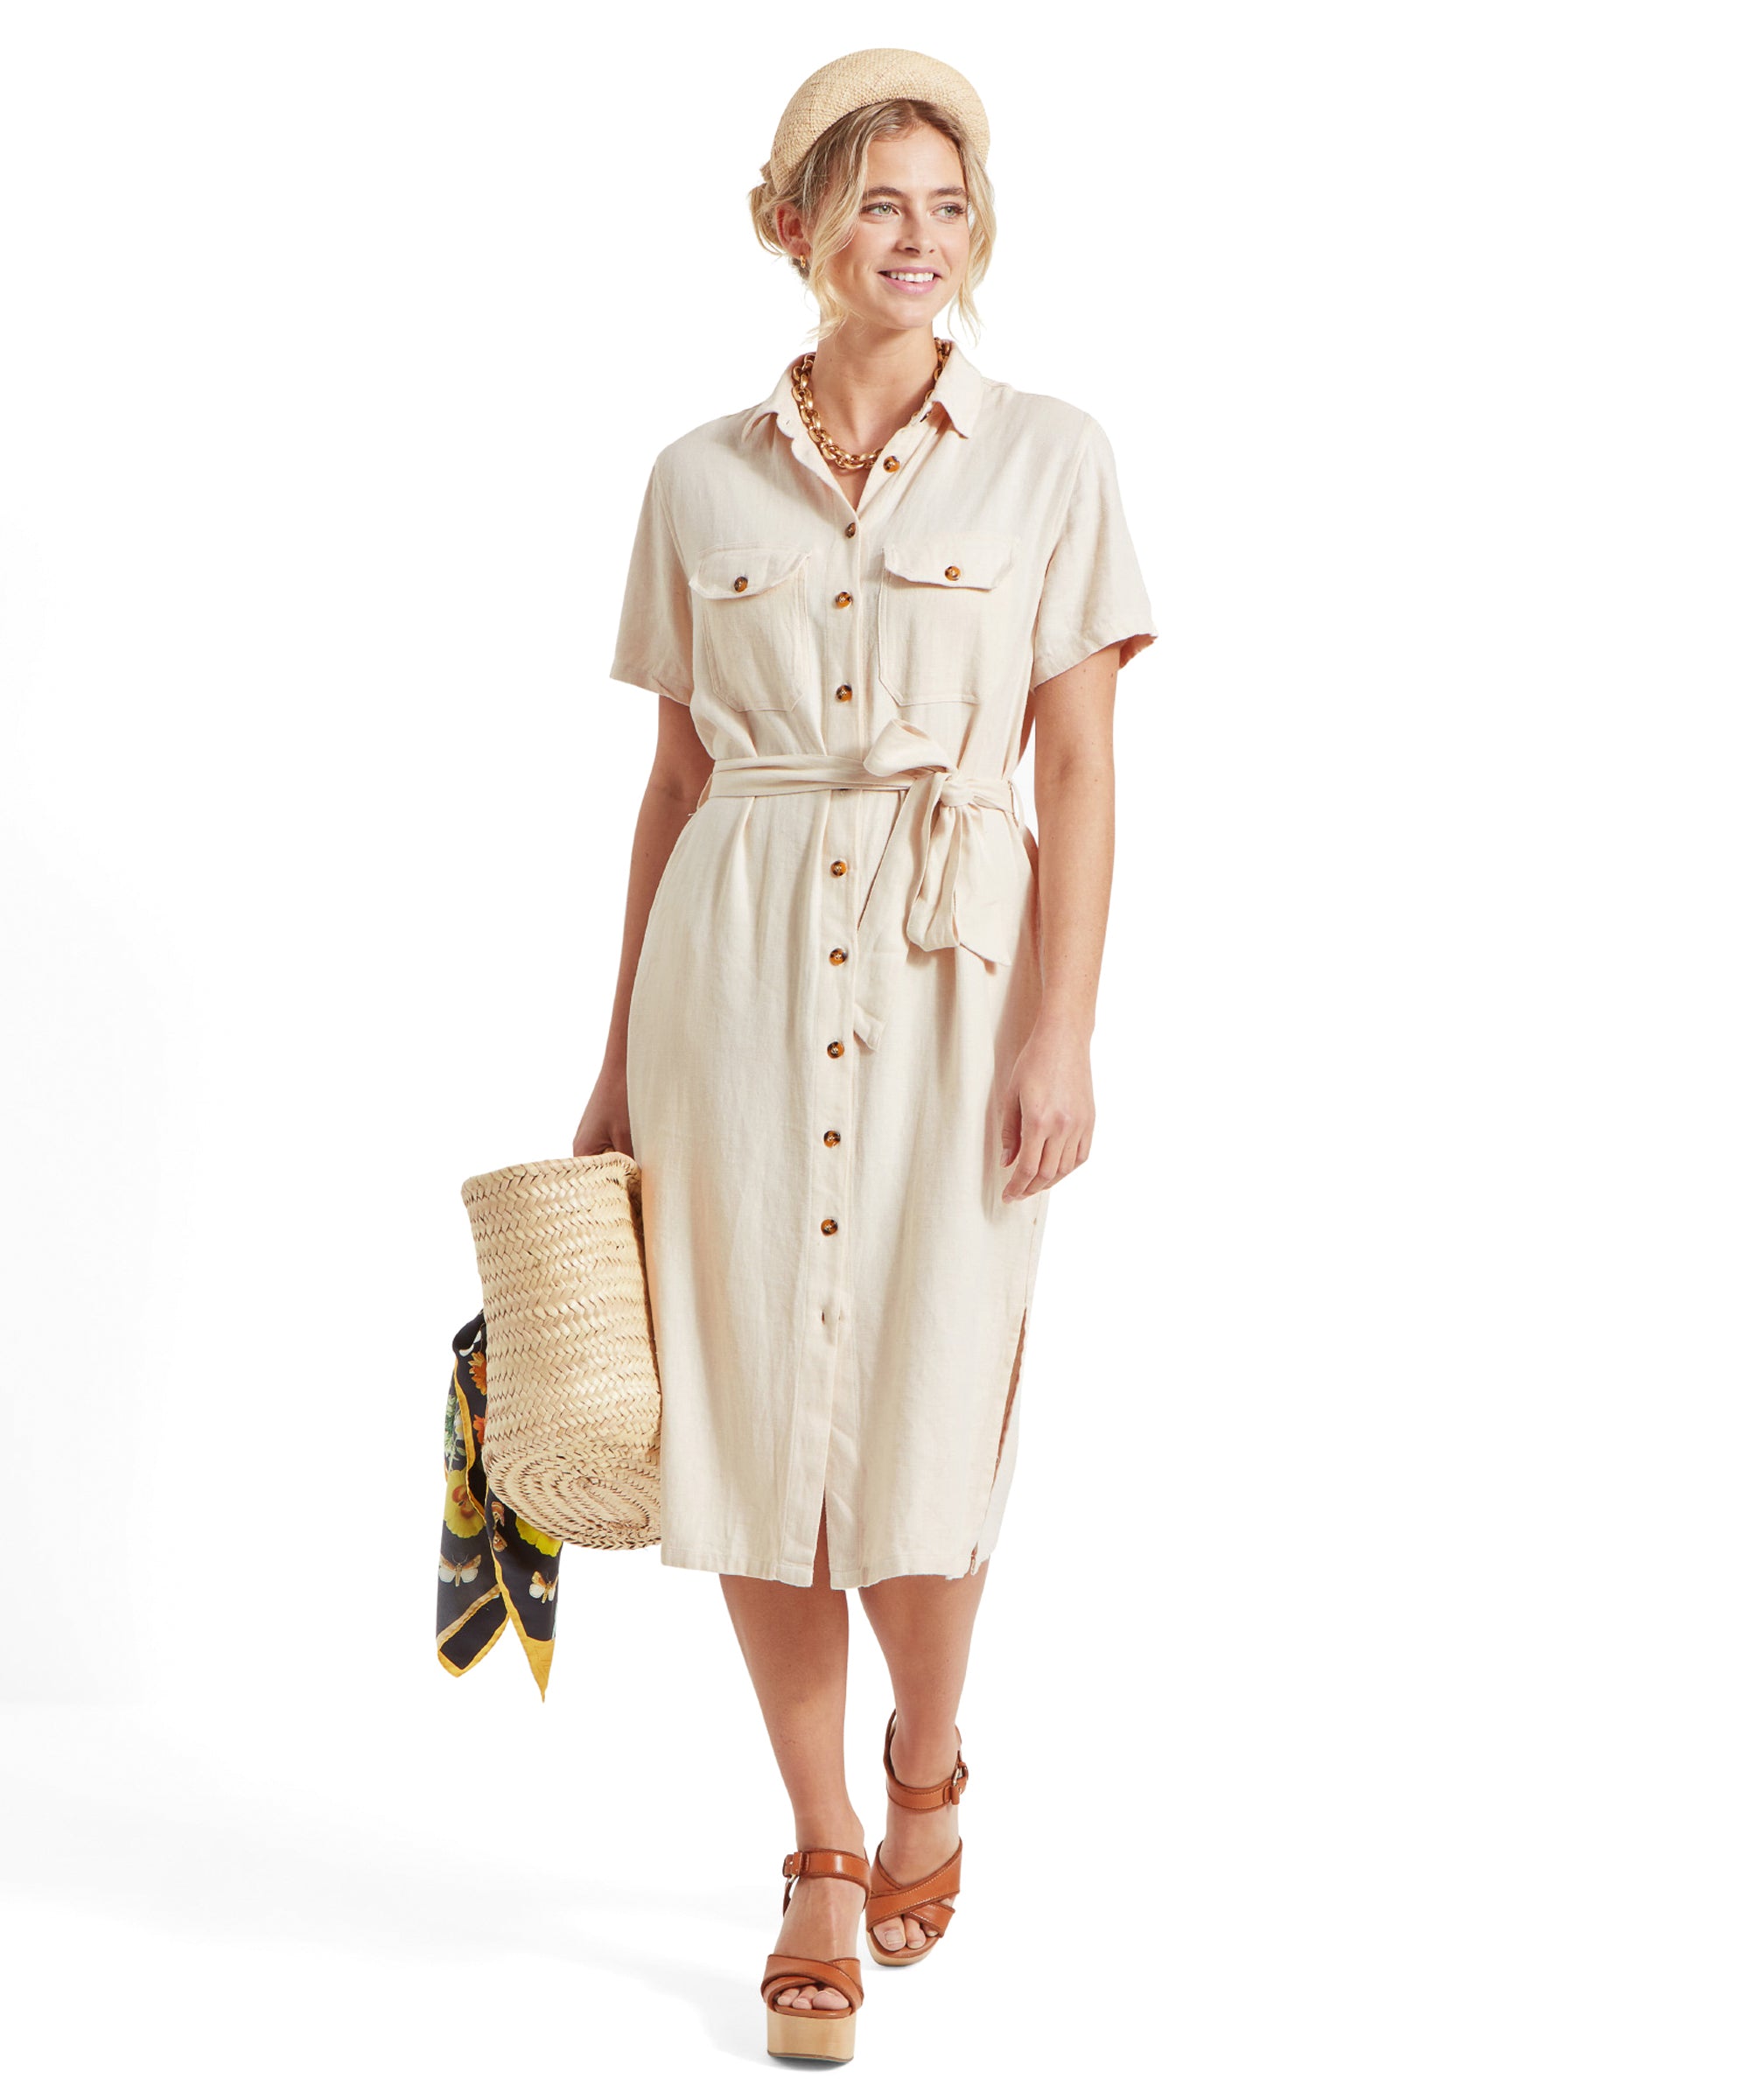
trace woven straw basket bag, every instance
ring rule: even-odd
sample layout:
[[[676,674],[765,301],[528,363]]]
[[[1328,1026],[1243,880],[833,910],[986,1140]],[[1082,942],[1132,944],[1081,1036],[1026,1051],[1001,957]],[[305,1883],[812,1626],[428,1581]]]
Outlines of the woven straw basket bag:
[[[660,1397],[641,1228],[640,1167],[626,1153],[610,1151],[510,1166],[466,1179],[460,1191],[469,1214],[484,1297],[490,1389],[480,1455],[489,1486],[518,1515],[557,1539],[595,1548],[630,1548],[655,1544],[660,1538],[659,1466]]]

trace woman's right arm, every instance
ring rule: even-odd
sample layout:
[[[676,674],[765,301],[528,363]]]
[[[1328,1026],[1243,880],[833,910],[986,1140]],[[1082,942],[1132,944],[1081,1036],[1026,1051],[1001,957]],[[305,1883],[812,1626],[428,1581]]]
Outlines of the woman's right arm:
[[[651,905],[675,843],[694,808],[713,761],[696,733],[689,707],[663,695],[660,696],[657,744],[634,833],[618,979],[606,1048],[599,1072],[574,1138],[571,1152],[578,1157],[611,1149],[634,1155],[625,1078],[628,1009]]]

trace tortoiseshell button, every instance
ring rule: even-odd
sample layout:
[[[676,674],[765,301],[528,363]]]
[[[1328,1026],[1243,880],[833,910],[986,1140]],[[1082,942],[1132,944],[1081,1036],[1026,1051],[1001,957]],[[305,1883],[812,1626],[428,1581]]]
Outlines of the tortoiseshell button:
[[[823,1135],[823,1140],[824,1145],[832,1147],[841,1143],[840,1133],[833,1130],[826,1131]]]
[[[833,1058],[838,1058],[844,1054],[844,1045],[837,1040],[830,1042],[827,1046],[828,1054]]]
[[[834,602],[837,607],[845,607],[850,606],[852,600],[850,593],[844,591],[836,594]]]
[[[825,1218],[821,1224],[821,1230],[826,1236],[834,1235],[838,1229],[837,1222],[832,1218]]]
[[[837,702],[847,702],[851,700],[853,690],[850,685],[844,684],[837,687],[834,696]]]
[[[848,864],[844,860],[838,859],[830,864],[830,873],[836,877],[844,876],[848,871]]]
[[[829,959],[831,964],[839,965],[844,962],[847,958],[845,950],[838,947],[830,952]]]
[[[748,581],[747,577],[740,576],[734,579],[733,588],[735,592],[741,592],[746,589]]]
[[[946,567],[944,573],[947,579],[954,581],[958,579],[960,576],[960,569],[955,565],[950,565]]]
[[[894,472],[900,468],[901,462],[899,458],[892,454],[886,457],[882,463],[885,472]]]

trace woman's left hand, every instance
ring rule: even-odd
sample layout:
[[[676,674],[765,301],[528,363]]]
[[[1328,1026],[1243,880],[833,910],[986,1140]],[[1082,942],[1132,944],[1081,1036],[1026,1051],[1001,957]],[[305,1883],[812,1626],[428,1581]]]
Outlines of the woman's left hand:
[[[1015,1061],[1001,1107],[1002,1164],[1014,1168],[1001,1194],[1004,1201],[1018,1200],[1053,1186],[1088,1158],[1095,1117],[1088,1039],[1081,1032],[1042,1023],[1037,1024]]]

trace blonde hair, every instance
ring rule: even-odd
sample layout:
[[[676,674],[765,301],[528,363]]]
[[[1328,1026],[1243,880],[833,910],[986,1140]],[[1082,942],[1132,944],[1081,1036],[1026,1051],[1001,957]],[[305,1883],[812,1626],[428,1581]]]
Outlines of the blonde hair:
[[[830,283],[829,263],[852,239],[865,183],[872,141],[900,137],[923,124],[949,138],[959,156],[969,206],[970,242],[966,263],[953,300],[971,338],[977,340],[980,324],[972,289],[987,273],[996,232],[991,186],[983,159],[951,113],[928,101],[900,96],[872,102],[849,112],[823,131],[779,190],[765,180],[748,194],[756,239],[771,252],[785,256],[816,298],[820,317],[813,332],[819,341],[839,327],[850,314]],[[808,234],[810,257],[792,255],[779,239],[776,214],[782,203],[794,206]]]

